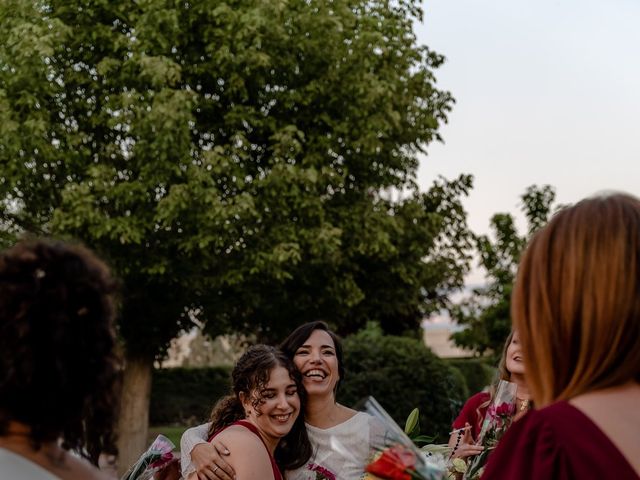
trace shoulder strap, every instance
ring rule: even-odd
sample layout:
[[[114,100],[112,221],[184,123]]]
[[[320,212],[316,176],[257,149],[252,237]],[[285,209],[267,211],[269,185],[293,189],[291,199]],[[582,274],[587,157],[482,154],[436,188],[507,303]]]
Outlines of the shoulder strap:
[[[274,458],[269,451],[264,440],[260,434],[256,426],[250,422],[245,420],[239,420],[235,422],[234,421],[234,425],[240,425],[246,428],[255,434],[260,439],[268,453],[271,463],[273,474],[275,480],[284,480],[278,466]]]

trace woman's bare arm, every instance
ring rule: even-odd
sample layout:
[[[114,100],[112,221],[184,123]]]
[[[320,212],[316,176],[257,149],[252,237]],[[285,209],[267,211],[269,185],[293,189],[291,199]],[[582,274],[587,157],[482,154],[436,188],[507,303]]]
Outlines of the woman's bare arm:
[[[235,480],[275,480],[269,455],[261,439],[256,435],[244,427],[240,426],[232,426],[219,435],[220,440],[229,446],[230,453],[227,459],[232,468],[235,470]]]
[[[225,444],[217,437],[210,443],[206,442],[209,424],[204,424],[185,431],[181,439],[181,455],[182,473],[183,477],[192,480],[230,480],[234,479],[235,471],[225,459],[230,453]]]

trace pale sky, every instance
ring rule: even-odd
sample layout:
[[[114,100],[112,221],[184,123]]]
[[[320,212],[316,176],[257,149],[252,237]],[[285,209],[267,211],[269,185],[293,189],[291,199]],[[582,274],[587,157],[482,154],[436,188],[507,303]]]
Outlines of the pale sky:
[[[640,195],[640,0],[425,0],[425,22],[417,27],[418,39],[446,57],[447,61],[436,73],[439,88],[451,91],[457,102],[441,132],[445,143],[431,145],[421,163],[417,181],[426,189],[438,174],[451,179],[461,173],[472,173],[476,185],[466,203],[471,228],[478,233],[487,233],[491,214],[499,211],[517,213],[520,196],[530,184],[550,184],[555,187],[559,203],[570,203],[602,190],[614,189]]]

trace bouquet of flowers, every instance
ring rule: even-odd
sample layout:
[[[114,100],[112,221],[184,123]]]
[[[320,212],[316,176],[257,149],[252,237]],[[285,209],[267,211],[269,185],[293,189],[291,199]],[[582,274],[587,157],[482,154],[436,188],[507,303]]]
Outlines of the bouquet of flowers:
[[[472,458],[464,473],[463,480],[475,480],[481,476],[488,457],[491,452],[496,446],[510,425],[512,421],[515,410],[516,392],[517,384],[502,380],[499,383],[493,400],[487,409],[478,438],[477,444],[484,446],[484,450],[478,455]]]
[[[130,469],[126,473],[121,480],[148,480],[152,478],[156,478],[159,474],[169,468],[170,465],[177,466],[178,457],[174,452],[175,445],[169,439],[163,435],[159,435],[148,449]]]
[[[398,480],[439,480],[443,478],[445,471],[430,461],[428,454],[420,450],[407,435],[395,422],[373,397],[369,397],[364,404],[364,411],[373,417],[379,427],[379,432],[372,436],[372,448],[376,452],[365,469],[365,479]]]

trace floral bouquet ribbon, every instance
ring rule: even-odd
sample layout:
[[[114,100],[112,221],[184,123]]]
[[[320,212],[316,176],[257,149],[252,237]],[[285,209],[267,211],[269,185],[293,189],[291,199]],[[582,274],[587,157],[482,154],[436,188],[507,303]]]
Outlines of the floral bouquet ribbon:
[[[488,407],[482,424],[477,443],[483,446],[484,450],[478,455],[472,457],[466,470],[463,477],[464,480],[474,480],[480,478],[489,455],[496,446],[512,422],[515,409],[517,384],[503,380],[502,379],[498,385],[495,395],[491,403]]]
[[[371,436],[371,441],[374,454],[366,467],[364,479],[399,480],[439,480],[444,478],[445,471],[430,461],[427,454],[420,450],[372,396],[365,401],[363,410],[374,418],[374,424],[379,431],[373,432]]]
[[[158,435],[149,448],[127,472],[120,480],[149,480],[156,474],[166,468],[171,464],[177,463],[177,456],[174,452],[175,445],[169,439],[163,435]]]

